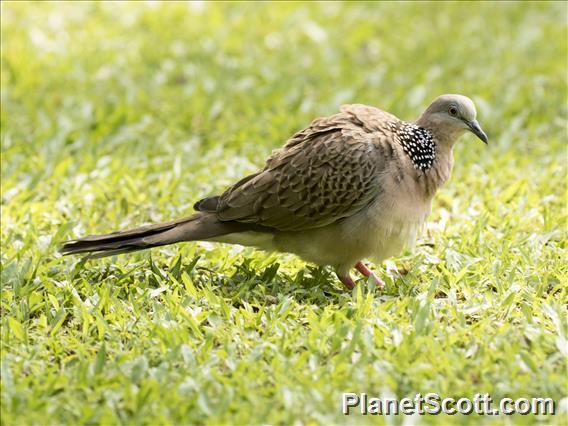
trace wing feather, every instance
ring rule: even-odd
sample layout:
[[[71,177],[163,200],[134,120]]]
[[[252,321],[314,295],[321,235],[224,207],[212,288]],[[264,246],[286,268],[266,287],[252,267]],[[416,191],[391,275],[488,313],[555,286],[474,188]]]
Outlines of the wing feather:
[[[261,171],[243,179],[223,193],[218,200],[217,215],[220,220],[253,223],[283,231],[296,231],[324,226],[355,214],[374,200],[382,192],[379,178],[386,165],[382,144],[391,143],[390,131],[398,122],[397,118],[378,109],[362,105],[342,106],[341,112],[330,117],[315,119],[309,127],[293,135],[282,149],[274,151]]]

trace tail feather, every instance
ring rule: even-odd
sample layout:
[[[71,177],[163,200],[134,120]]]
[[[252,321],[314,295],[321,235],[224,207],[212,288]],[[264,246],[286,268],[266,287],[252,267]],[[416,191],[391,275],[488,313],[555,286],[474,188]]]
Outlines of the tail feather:
[[[136,251],[185,241],[203,240],[238,231],[242,225],[233,223],[219,221],[214,214],[200,212],[188,217],[174,221],[140,227],[123,231],[114,232],[110,234],[89,236],[63,243],[60,252],[65,255],[89,253],[88,258],[97,258]]]

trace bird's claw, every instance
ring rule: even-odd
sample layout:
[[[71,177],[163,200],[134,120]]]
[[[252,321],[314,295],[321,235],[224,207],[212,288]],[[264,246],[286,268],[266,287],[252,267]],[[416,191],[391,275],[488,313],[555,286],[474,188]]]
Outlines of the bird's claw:
[[[371,278],[374,282],[377,288],[382,289],[385,287],[385,283],[369,269],[361,262],[359,262],[354,266],[361,274],[367,278]],[[356,284],[348,273],[343,274],[337,273],[337,275],[340,280],[345,286],[347,289],[352,290]]]
[[[377,288],[381,289],[385,287],[385,283],[377,276],[365,265],[361,262],[357,262],[356,266],[355,267],[361,274],[367,278],[371,277],[374,281]]]
[[[340,280],[347,288],[347,289],[352,290],[355,286],[356,285],[355,283],[349,274],[348,273],[344,275],[337,274],[337,275]]]
[[[378,289],[382,289],[385,287],[385,283],[378,277],[373,273],[367,278],[369,278],[373,280],[375,285]]]

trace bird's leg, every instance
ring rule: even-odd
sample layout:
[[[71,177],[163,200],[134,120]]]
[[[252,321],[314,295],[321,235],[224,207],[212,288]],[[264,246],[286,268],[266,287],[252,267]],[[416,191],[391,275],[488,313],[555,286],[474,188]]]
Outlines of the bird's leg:
[[[378,277],[360,261],[356,263],[355,267],[361,274],[367,278],[372,277],[375,282],[377,287],[382,288],[384,288],[385,285],[383,281]]]
[[[337,275],[341,282],[350,290],[351,290],[355,287],[355,283],[347,271],[347,273],[341,273],[337,272]]]

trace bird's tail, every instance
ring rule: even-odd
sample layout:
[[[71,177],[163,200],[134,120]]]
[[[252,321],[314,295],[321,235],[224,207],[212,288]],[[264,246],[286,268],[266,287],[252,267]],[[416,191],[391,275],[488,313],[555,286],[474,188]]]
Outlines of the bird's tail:
[[[188,217],[169,222],[144,226],[128,230],[115,232],[103,235],[94,235],[70,241],[64,242],[60,250],[63,255],[88,253],[88,258],[97,258],[136,251],[185,241],[191,241],[204,240],[235,232],[235,223],[220,222],[214,214],[200,212]]]

